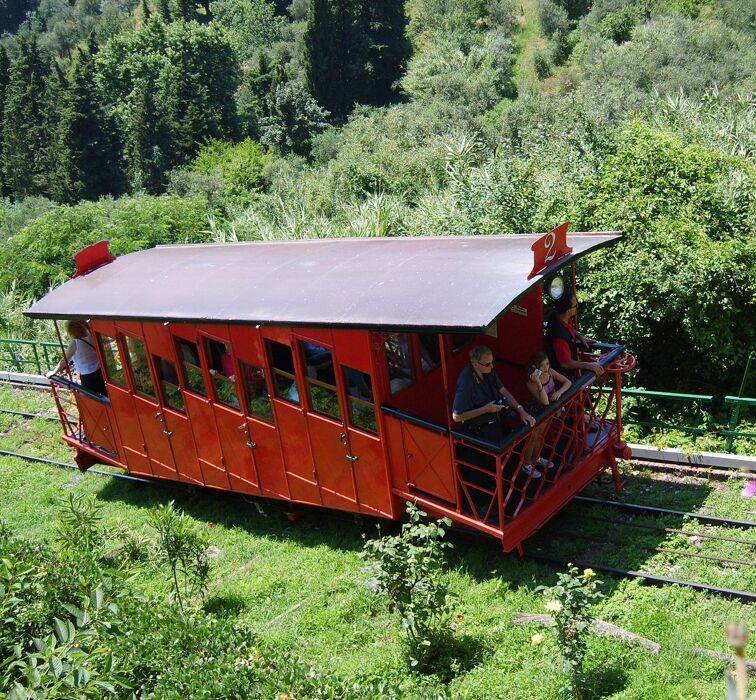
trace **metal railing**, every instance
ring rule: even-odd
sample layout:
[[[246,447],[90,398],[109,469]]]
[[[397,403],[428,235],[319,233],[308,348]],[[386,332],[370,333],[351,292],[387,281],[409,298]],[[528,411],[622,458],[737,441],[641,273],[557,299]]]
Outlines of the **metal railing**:
[[[58,361],[61,355],[60,343],[56,342],[0,338],[0,367],[6,371],[35,373],[41,375],[53,367]]]

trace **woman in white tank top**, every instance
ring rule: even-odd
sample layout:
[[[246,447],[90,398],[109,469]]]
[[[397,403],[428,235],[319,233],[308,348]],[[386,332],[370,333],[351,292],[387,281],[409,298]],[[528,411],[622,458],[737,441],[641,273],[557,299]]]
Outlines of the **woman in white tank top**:
[[[71,338],[71,342],[66,349],[64,355],[54,369],[47,373],[48,377],[58,373],[72,360],[79,375],[82,387],[101,395],[107,395],[106,389],[94,343],[85,321],[66,321],[65,326],[67,335]]]

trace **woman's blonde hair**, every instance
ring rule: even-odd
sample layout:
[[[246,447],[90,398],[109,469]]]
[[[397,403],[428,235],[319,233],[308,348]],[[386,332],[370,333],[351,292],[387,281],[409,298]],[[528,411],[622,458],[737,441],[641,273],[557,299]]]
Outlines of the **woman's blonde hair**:
[[[88,333],[88,329],[87,325],[84,321],[76,320],[70,320],[65,322],[64,327],[70,337],[80,339],[85,337]]]

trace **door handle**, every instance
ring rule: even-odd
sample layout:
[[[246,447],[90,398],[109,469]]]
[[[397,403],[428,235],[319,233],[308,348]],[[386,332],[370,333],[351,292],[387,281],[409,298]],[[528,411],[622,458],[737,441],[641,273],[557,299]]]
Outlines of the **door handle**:
[[[345,458],[353,463],[357,461],[360,458],[356,455],[352,455],[349,454],[345,455]]]
[[[256,443],[254,441],[250,440],[249,439],[246,443],[246,444],[250,449],[254,449],[256,447]]]
[[[173,431],[165,429],[163,432],[166,436],[170,437],[173,435]]]

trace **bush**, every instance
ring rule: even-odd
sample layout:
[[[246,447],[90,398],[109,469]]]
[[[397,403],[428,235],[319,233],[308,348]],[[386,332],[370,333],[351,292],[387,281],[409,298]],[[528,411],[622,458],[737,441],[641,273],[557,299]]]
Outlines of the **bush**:
[[[118,200],[103,199],[98,202],[86,202],[73,206],[61,206],[33,221],[12,237],[4,248],[0,249],[0,289],[8,290],[15,281],[17,295],[37,297],[45,293],[50,285],[61,283],[70,277],[75,269],[73,255],[84,247],[103,239],[110,240],[112,253],[119,255],[151,247],[158,244],[201,242],[208,239],[205,229],[209,212],[206,199],[197,197],[189,199],[172,196],[145,196],[124,197]]]
[[[449,527],[452,521],[445,519],[427,524],[422,521],[427,515],[411,503],[407,503],[408,522],[403,525],[400,535],[366,541],[361,556],[366,559],[371,576],[370,585],[375,592],[388,598],[389,610],[398,612],[406,635],[407,649],[411,668],[423,672],[439,670],[440,653],[452,630],[450,598],[444,576],[444,551],[452,547],[450,543],[441,541],[445,533],[444,526]]]
[[[551,38],[556,32],[567,33],[570,27],[567,12],[564,8],[557,4],[552,0],[538,0],[538,16],[542,32],[547,38]]]
[[[541,80],[543,80],[550,76],[552,67],[551,62],[552,60],[551,51],[547,49],[538,49],[534,54],[534,67],[537,77]]]

